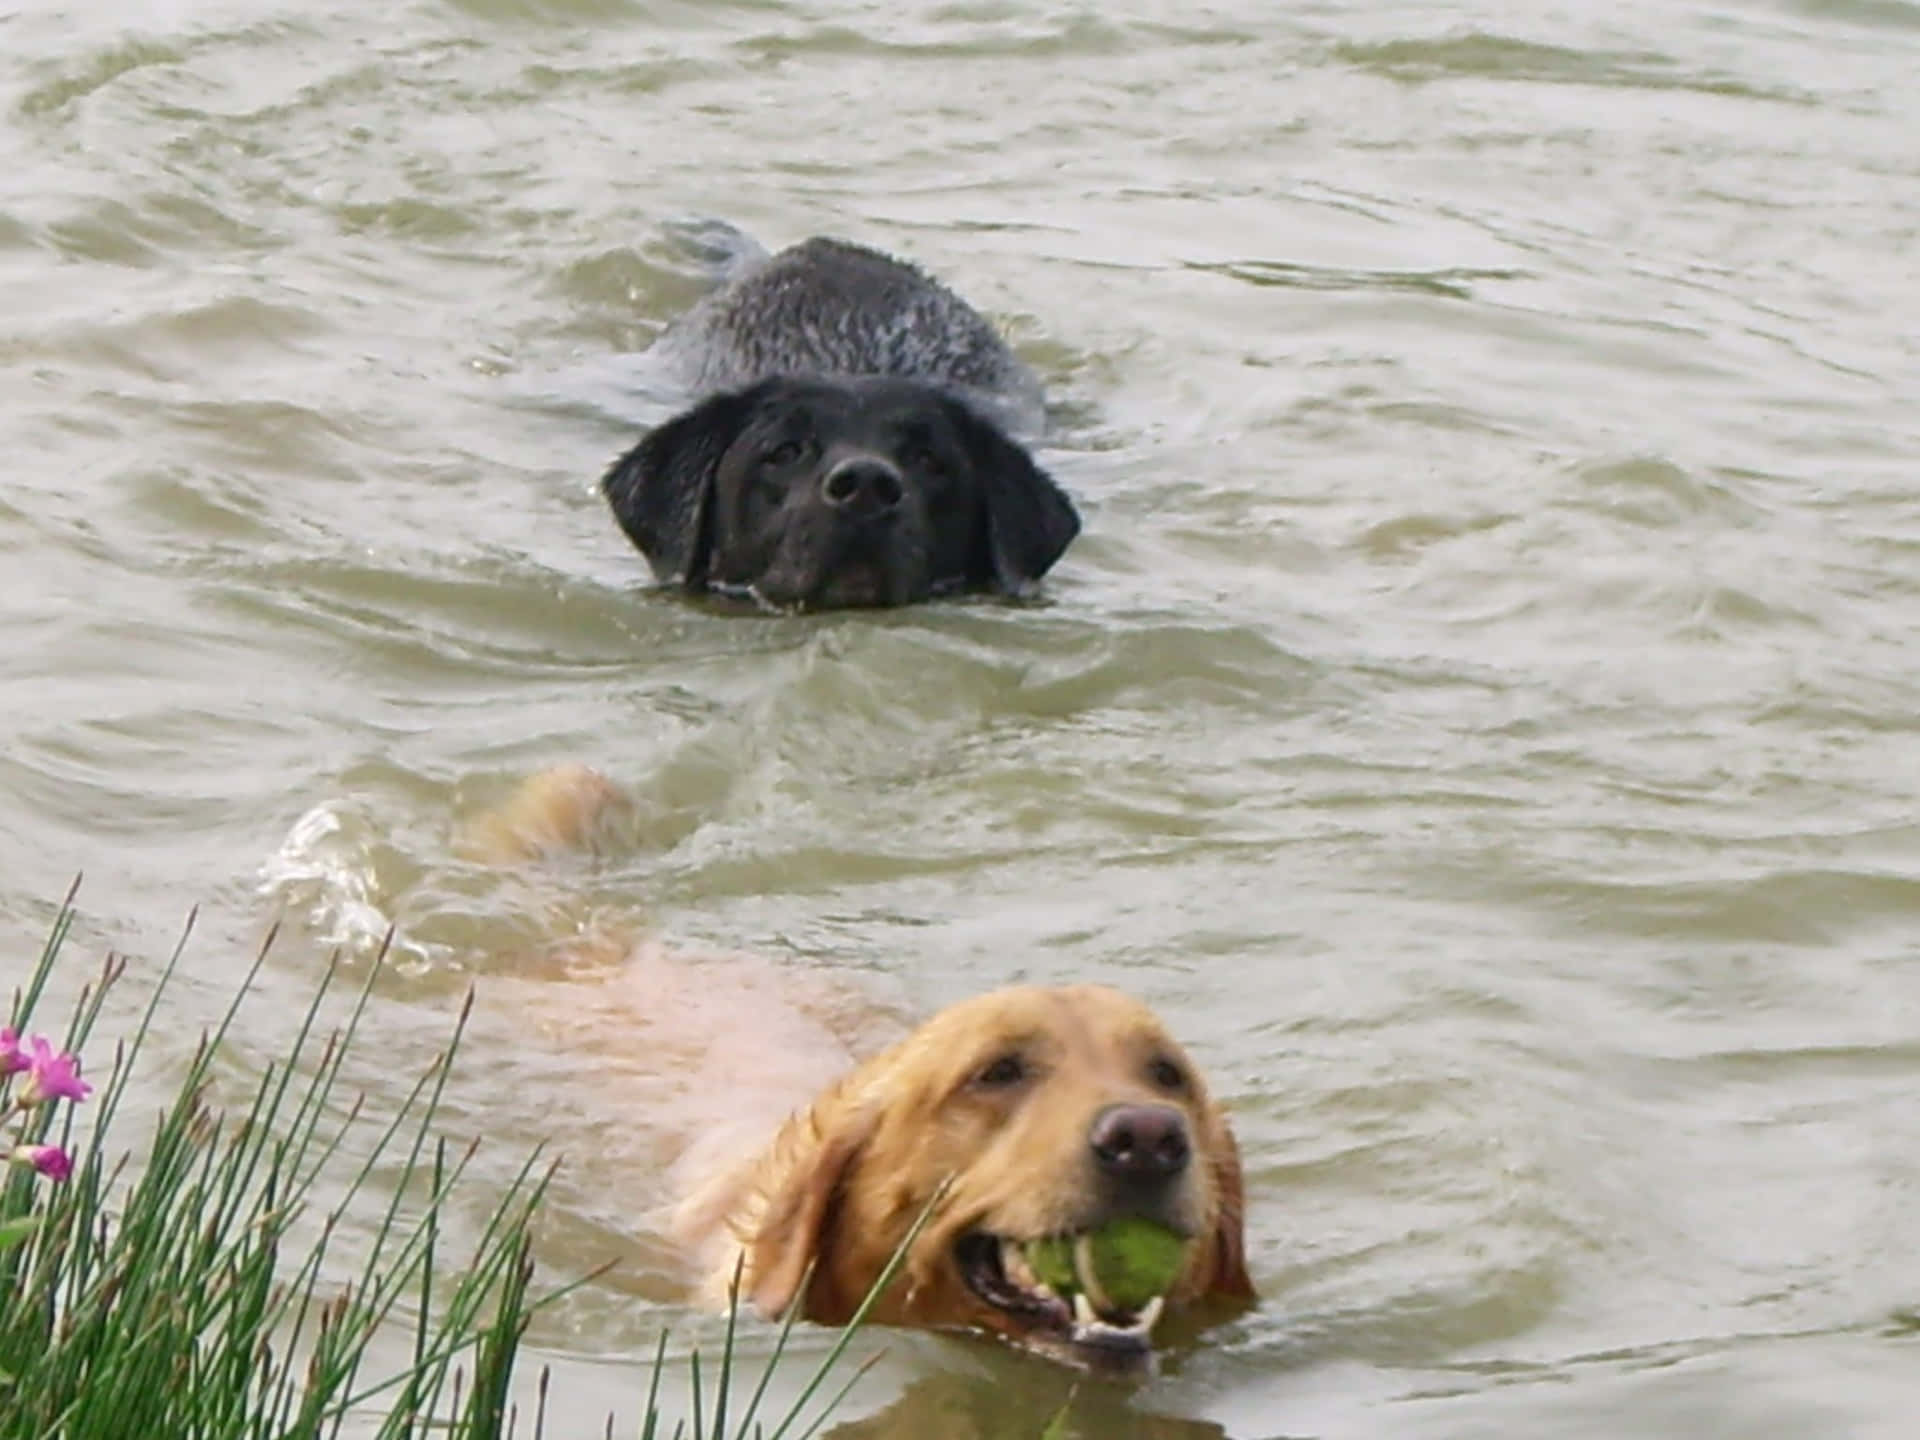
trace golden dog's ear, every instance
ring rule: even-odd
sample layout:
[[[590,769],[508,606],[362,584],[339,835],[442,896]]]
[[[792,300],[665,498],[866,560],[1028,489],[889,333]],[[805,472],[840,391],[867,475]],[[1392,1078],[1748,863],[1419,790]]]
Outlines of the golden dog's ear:
[[[769,1196],[750,1250],[750,1296],[765,1317],[778,1319],[799,1302],[801,1319],[837,1325],[847,1320],[832,1273],[841,1201],[853,1171],[878,1122],[874,1111],[865,1108],[825,1127],[813,1144],[796,1156]],[[811,1265],[815,1271],[804,1296],[799,1293]]]
[[[1208,1294],[1243,1299],[1254,1299],[1254,1289],[1245,1265],[1244,1212],[1244,1183],[1238,1145],[1223,1116],[1218,1125],[1219,1146],[1214,1167],[1214,1177],[1218,1200],[1218,1216],[1214,1236],[1214,1269],[1204,1291]]]

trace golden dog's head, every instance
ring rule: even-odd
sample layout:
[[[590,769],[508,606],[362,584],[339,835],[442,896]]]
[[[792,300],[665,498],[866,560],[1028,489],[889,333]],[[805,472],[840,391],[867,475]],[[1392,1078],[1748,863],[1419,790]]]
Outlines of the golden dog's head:
[[[746,1289],[764,1312],[778,1316],[797,1304],[804,1318],[845,1324],[924,1211],[933,1210],[872,1317],[885,1323],[981,1329],[1088,1368],[1126,1371],[1150,1364],[1153,1325],[1163,1311],[1211,1295],[1248,1299],[1253,1291],[1244,1265],[1241,1170],[1235,1140],[1193,1063],[1146,1006],[1111,988],[1004,989],[952,1006],[849,1075],[788,1123],[759,1163],[751,1202],[733,1221],[746,1253]],[[1130,1311],[1065,1297],[1039,1279],[1025,1260],[1027,1241],[1088,1234],[1123,1216],[1144,1219],[1186,1238],[1180,1266],[1164,1293]]]

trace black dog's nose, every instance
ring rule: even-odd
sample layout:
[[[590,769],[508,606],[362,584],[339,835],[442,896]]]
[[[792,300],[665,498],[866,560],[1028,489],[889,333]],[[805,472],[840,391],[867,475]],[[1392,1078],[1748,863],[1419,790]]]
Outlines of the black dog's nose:
[[[1186,1169],[1192,1152],[1184,1114],[1177,1109],[1162,1105],[1112,1105],[1098,1112],[1089,1131],[1089,1142],[1100,1168],[1114,1178],[1136,1182],[1150,1182],[1174,1178]]]
[[[900,471],[883,461],[870,458],[844,460],[829,472],[822,483],[822,493],[830,505],[862,514],[875,515],[889,511],[899,505],[905,493]]]

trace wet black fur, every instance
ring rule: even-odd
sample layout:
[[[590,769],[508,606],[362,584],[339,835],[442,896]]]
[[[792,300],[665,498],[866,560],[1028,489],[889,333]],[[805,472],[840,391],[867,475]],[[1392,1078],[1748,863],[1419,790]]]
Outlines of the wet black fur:
[[[1078,534],[1079,521],[1070,501],[1023,448],[965,401],[933,385],[889,377],[775,378],[709,398],[653,430],[606,473],[602,488],[620,524],[662,581],[691,590],[741,594],[775,610],[904,604],[961,591],[1024,594]],[[851,467],[879,477],[898,501],[861,514],[828,498],[828,477]]]
[[[1039,381],[967,302],[910,265],[845,242],[815,238],[759,262],[676,321],[649,352],[706,397],[656,428],[610,468],[601,485],[617,519],[662,582],[688,590],[740,593],[774,609],[903,604],[963,590],[1022,595],[1033,587],[1079,531],[1073,504],[1006,427],[1037,428],[1042,412]],[[883,507],[863,490],[838,503],[826,494],[846,472],[865,475],[885,493]],[[803,449],[807,459],[770,465],[767,456]]]

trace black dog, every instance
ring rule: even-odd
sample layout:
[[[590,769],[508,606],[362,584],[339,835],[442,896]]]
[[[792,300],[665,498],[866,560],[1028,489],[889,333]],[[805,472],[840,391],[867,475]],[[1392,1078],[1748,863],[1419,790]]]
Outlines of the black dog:
[[[912,266],[843,242],[815,238],[768,259],[688,312],[654,347],[699,389],[717,392],[655,429],[609,470],[601,486],[621,525],[662,581],[692,590],[741,594],[776,609],[895,605],[962,591],[1026,592],[1057,559],[1080,529],[1073,504],[1002,425],[1039,416],[1039,384],[974,309]]]

